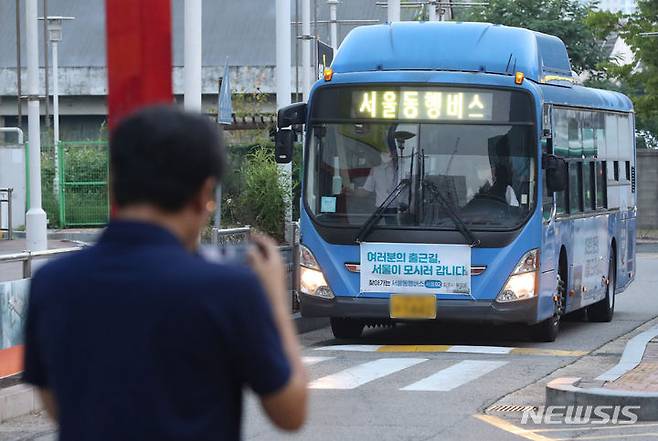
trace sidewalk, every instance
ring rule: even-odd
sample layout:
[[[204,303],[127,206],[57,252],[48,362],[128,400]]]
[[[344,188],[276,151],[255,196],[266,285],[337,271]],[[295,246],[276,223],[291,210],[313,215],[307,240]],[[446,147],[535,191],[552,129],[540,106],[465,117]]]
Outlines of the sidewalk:
[[[653,338],[646,347],[642,360],[638,366],[624,374],[617,380],[610,382],[606,382],[603,386],[603,388],[621,391],[646,392],[654,392],[658,393],[658,338]]]
[[[639,421],[658,421],[658,325],[654,324],[626,341],[625,346],[618,363],[594,378],[590,370],[589,375],[562,377],[555,378],[546,385],[545,406],[632,406],[637,407],[636,413]]]

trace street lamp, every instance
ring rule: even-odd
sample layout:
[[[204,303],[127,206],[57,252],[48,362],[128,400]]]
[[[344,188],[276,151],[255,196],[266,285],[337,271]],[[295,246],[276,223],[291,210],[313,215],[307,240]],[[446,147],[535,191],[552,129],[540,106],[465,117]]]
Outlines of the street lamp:
[[[54,127],[54,146],[56,148],[60,139],[59,136],[59,104],[58,81],[58,45],[61,40],[62,42],[62,25],[64,20],[74,20],[74,17],[54,16],[47,16],[47,23],[48,35],[52,50],[52,66],[53,88],[53,105]],[[40,21],[44,19],[43,17],[39,17]]]
[[[48,36],[52,49],[52,67],[53,89],[53,137],[54,159],[54,177],[53,188],[56,195],[59,193],[59,176],[60,172],[59,165],[59,151],[58,147],[60,139],[59,128],[59,101],[58,78],[58,45],[62,38],[62,25],[64,20],[74,20],[74,17],[54,16],[47,16],[47,22]],[[40,21],[45,18],[39,17]]]

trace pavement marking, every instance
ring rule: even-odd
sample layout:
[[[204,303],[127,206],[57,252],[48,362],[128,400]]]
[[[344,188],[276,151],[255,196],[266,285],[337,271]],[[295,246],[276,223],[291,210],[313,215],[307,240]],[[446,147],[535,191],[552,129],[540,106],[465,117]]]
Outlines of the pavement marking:
[[[352,367],[331,375],[325,376],[310,383],[309,388],[314,389],[353,389],[370,382],[423,362],[428,360],[424,358],[382,358]]]
[[[456,345],[449,348],[446,352],[463,353],[495,354],[509,354],[514,348],[509,347],[487,346],[474,346]]]
[[[509,433],[511,433],[526,439],[534,441],[555,441],[554,439],[542,436],[529,430],[518,427],[498,417],[492,415],[476,414],[474,417],[484,422]]]
[[[362,352],[377,352],[381,345],[334,345],[332,346],[328,346],[316,348],[315,350],[322,351],[339,351]]]
[[[335,357],[312,356],[311,356],[306,356],[302,357],[303,364],[307,366],[311,366],[319,363],[322,362],[334,359]]]
[[[337,345],[318,347],[313,350],[320,351],[372,352],[385,353],[465,353],[474,354],[515,355],[550,356],[559,357],[578,357],[589,354],[589,351],[578,351],[554,349],[528,348],[507,347],[495,346],[459,345],[367,345]]]
[[[567,350],[551,349],[529,348],[513,348],[511,353],[517,355],[524,355],[545,356],[568,357],[578,357],[583,356],[589,354],[589,351],[581,351]]]
[[[639,334],[630,339],[626,344],[625,348],[619,363],[596,378],[595,380],[608,382],[616,380],[627,372],[638,366],[642,359],[647,345],[654,337],[658,336],[658,326],[655,326]]]
[[[496,369],[497,369],[509,363],[504,361],[465,360],[437,372],[417,382],[405,387],[399,390],[410,391],[449,391],[454,389],[479,378]]]

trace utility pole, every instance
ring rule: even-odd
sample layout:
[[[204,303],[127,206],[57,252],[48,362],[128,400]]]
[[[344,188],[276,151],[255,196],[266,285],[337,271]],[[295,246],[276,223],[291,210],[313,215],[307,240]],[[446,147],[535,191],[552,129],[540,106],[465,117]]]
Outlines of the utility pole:
[[[50,116],[49,89],[49,74],[48,43],[48,35],[47,24],[44,19],[43,26],[43,37],[44,59],[44,68],[45,90],[45,111],[44,120],[46,129],[50,129]],[[47,15],[48,5],[47,0],[43,0],[43,14],[45,18]]]
[[[429,13],[429,21],[437,21],[437,4],[436,0],[432,0],[428,3]]]
[[[26,29],[28,116],[29,166],[30,198],[30,207],[26,215],[26,244],[29,251],[47,250],[47,223],[46,212],[42,209],[41,180],[41,154],[40,131],[40,111],[38,73],[39,64],[38,43],[37,0],[26,0]]]
[[[276,98],[277,108],[281,108],[291,104],[291,0],[276,0]],[[286,240],[291,240],[289,227],[292,221],[292,164],[280,164],[279,167],[283,175],[283,183],[289,190],[287,197],[288,206],[285,215],[285,226]]]
[[[22,80],[21,76],[22,71],[21,48],[21,35],[20,0],[15,0],[16,16],[16,56],[17,66],[16,70],[17,84],[17,127],[22,129]]]
[[[202,0],[185,0],[184,13],[184,108],[189,111],[201,112],[202,106],[202,91],[201,87],[202,81]]]
[[[388,0],[388,23],[399,22],[400,20],[400,0]]]
[[[302,85],[304,101],[308,101],[310,91],[312,82],[311,57],[311,41],[315,39],[311,34],[311,0],[302,0],[302,33],[301,37],[302,41],[302,50],[303,78]]]
[[[330,15],[330,25],[331,45],[335,53],[338,48],[338,35],[337,8],[338,0],[326,0],[329,7]]]

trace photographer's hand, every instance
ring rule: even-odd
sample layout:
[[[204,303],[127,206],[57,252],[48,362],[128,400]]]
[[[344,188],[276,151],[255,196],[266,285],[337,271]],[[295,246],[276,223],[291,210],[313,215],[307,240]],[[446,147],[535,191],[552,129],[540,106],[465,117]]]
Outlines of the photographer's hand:
[[[250,265],[259,278],[271,304],[274,320],[281,336],[283,347],[291,367],[291,377],[289,382],[282,390],[261,399],[262,404],[267,414],[274,424],[283,429],[296,430],[302,425],[306,417],[307,385],[307,378],[304,366],[301,359],[299,343],[294,326],[291,319],[290,299],[286,281],[287,277],[285,266],[274,240],[267,236],[261,235],[253,235],[252,240],[257,247],[250,251],[248,257]]]

